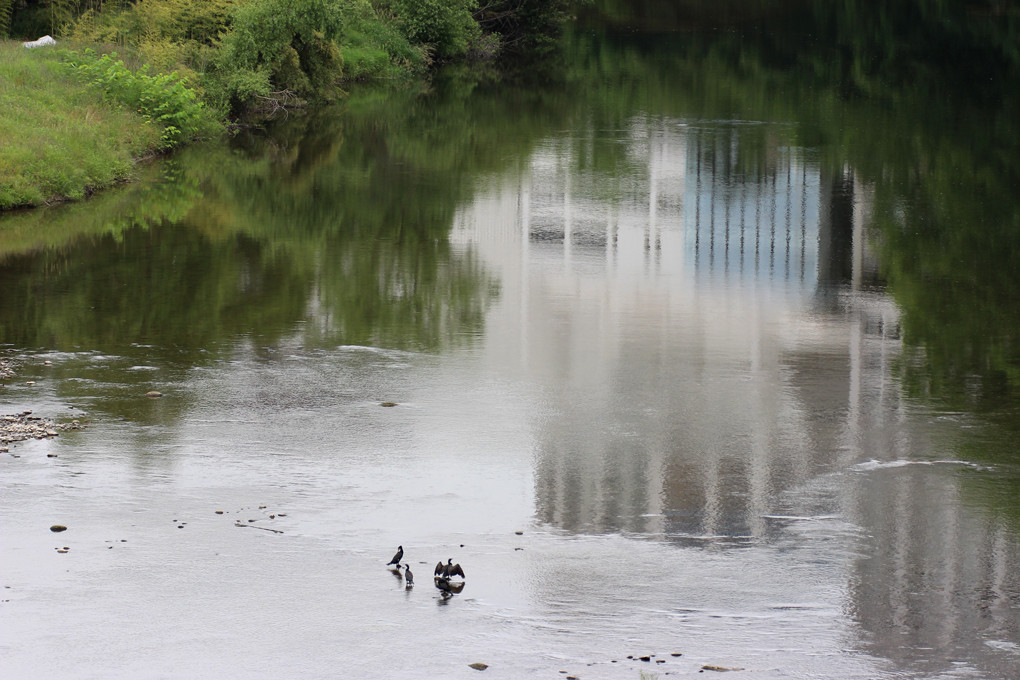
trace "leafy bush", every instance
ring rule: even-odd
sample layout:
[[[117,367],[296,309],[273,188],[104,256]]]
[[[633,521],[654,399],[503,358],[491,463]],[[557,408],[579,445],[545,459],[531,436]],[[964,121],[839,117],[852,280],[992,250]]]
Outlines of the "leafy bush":
[[[252,106],[256,97],[267,97],[273,91],[304,97],[331,99],[338,95],[343,61],[335,40],[341,36],[344,25],[343,3],[332,0],[251,0],[235,8],[231,24],[232,29],[222,40],[218,54],[207,75],[207,87],[216,103],[234,112]]]
[[[243,0],[146,0],[130,4],[108,3],[98,11],[88,9],[81,13],[68,32],[69,37],[81,42],[113,43],[132,46],[144,40],[170,40],[180,43],[191,41],[206,45],[214,45],[219,35],[227,30],[233,10]]]
[[[389,7],[400,20],[408,37],[413,41],[431,46],[439,58],[445,59],[463,56],[468,52],[470,46],[481,34],[480,28],[472,15],[477,6],[476,0],[390,0]]]
[[[173,72],[168,74],[149,75],[147,65],[137,72],[127,68],[122,61],[115,61],[116,54],[98,56],[93,50],[87,49],[81,53],[66,51],[62,53],[66,65],[82,80],[101,90],[105,99],[136,110],[148,121],[161,127],[161,148],[168,149],[186,140],[209,135],[217,128],[217,123],[193,90]]]
[[[347,6],[344,34],[340,45],[344,58],[344,79],[351,81],[358,81],[399,78],[423,71],[427,65],[427,50],[411,43],[395,18],[385,13],[377,13],[367,0],[354,0]]]

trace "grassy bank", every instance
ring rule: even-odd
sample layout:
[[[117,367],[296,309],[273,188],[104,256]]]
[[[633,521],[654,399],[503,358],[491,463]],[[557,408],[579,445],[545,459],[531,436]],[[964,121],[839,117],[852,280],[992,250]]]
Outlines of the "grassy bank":
[[[53,31],[62,44],[93,45],[98,53],[85,50],[64,58],[55,47],[26,50],[17,42],[0,42],[0,210],[78,198],[131,175],[134,159],[217,133],[225,120],[274,113],[282,108],[339,101],[351,86],[372,83],[398,87],[430,74],[440,65],[455,64],[481,79],[496,77],[492,66],[502,54],[516,62],[525,54],[545,53],[575,0],[396,0],[140,0],[136,2],[70,6],[58,23],[32,3],[15,3],[0,13],[0,35],[34,36]],[[127,67],[110,52],[122,54],[133,66]]]
[[[26,49],[17,42],[0,40],[0,112],[0,210],[21,206],[41,205],[55,200],[80,198],[94,191],[131,177],[136,159],[152,153],[161,145],[161,130],[136,112],[104,101],[102,94],[75,77],[62,64],[54,47]]]

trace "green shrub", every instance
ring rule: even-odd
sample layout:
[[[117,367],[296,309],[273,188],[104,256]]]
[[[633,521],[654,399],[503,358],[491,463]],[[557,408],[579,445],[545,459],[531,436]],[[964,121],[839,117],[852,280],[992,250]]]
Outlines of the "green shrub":
[[[471,13],[477,8],[477,0],[390,0],[389,7],[400,20],[408,37],[414,42],[425,44],[431,47],[441,60],[466,55],[470,46],[480,35],[481,31]]]
[[[14,0],[0,0],[0,38],[7,37],[10,28],[13,12]]]
[[[233,10],[243,0],[146,0],[131,4],[107,3],[98,12],[88,8],[77,18],[68,31],[68,36],[80,42],[112,43],[133,46],[144,40],[172,40],[180,43],[191,41],[206,45],[213,45],[221,34],[227,30]]]
[[[378,14],[364,1],[361,11],[353,11],[349,14],[341,46],[344,58],[344,74],[346,80],[357,81],[400,78],[423,71],[427,65],[426,52],[423,48],[412,44],[395,20]]]
[[[107,100],[136,110],[148,121],[161,128],[161,148],[171,148],[186,140],[209,135],[216,127],[215,121],[202,102],[198,101],[196,93],[176,73],[149,75],[147,65],[136,73],[127,68],[122,61],[115,61],[116,54],[98,56],[93,50],[87,49],[81,53],[66,51],[62,53],[66,65],[82,80],[99,89]]]
[[[251,0],[235,9],[231,24],[233,29],[224,36],[216,59],[207,76],[207,87],[214,102],[234,112],[252,107],[257,97],[265,97],[277,90],[305,97],[332,99],[338,95],[343,62],[335,41],[342,33],[344,24],[343,3],[332,0]]]

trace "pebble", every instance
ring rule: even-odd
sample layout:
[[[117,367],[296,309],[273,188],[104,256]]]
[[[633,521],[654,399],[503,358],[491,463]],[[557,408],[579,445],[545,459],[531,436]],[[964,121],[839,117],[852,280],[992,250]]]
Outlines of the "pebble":
[[[68,528],[64,525],[55,524],[50,527],[51,532],[56,533],[66,531]]]
[[[382,402],[381,401],[380,406],[387,407],[393,407],[398,405],[396,404],[398,403],[386,401],[388,402]]]
[[[488,668],[488,665],[483,663],[476,663],[467,664],[471,667],[476,670],[483,671]]]
[[[165,396],[161,393],[153,390],[146,393],[145,396],[151,398],[159,398],[163,396]]]

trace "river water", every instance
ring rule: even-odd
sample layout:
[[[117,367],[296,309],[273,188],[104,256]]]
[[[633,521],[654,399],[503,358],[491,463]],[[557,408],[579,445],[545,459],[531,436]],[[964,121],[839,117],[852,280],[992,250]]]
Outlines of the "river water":
[[[341,108],[295,115],[221,145],[190,149],[147,169],[141,181],[86,202],[0,218],[0,351],[17,366],[0,391],[0,411],[88,424],[51,439],[12,443],[0,457],[0,675],[6,678],[472,678],[478,661],[496,678],[690,677],[709,665],[756,678],[1013,678],[1020,668],[1020,528],[1017,385],[1017,154],[1008,105],[972,109],[906,91],[897,108],[776,61],[775,49],[730,27],[713,37],[574,35],[544,89],[438,79],[429,89],[355,95]],[[433,565],[448,558],[464,567],[465,587],[450,598],[432,586]],[[385,566],[399,544],[415,576],[413,589]]]

